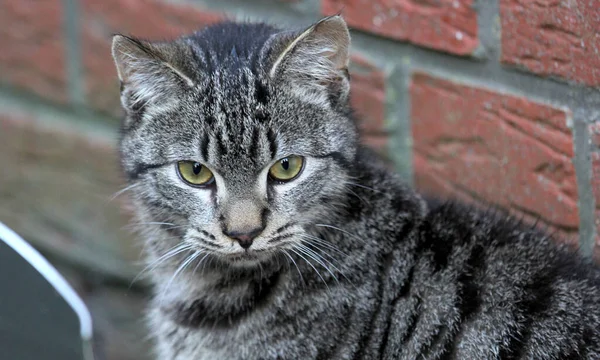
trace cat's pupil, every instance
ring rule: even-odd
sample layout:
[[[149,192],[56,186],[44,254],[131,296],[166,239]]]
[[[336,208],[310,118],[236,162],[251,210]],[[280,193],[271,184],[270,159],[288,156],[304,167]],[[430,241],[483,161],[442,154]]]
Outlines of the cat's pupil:
[[[198,175],[200,172],[202,168],[202,165],[198,163],[194,163],[193,167],[193,171],[195,175]]]
[[[282,159],[281,161],[281,165],[283,169],[287,171],[289,168],[289,161],[286,157],[286,159]]]

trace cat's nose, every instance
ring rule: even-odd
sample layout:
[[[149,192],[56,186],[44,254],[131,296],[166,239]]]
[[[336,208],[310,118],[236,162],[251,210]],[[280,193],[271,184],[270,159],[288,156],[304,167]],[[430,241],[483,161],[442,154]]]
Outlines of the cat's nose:
[[[257,228],[247,231],[224,231],[225,235],[237,241],[242,248],[247,249],[252,245],[254,238],[262,232],[264,228]]]

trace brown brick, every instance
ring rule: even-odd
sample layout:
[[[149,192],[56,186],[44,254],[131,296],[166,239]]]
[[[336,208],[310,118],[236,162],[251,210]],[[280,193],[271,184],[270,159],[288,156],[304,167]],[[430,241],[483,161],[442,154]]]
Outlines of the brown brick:
[[[67,101],[65,57],[66,51],[64,47],[63,32],[63,16],[61,6],[61,1],[46,1],[0,0],[0,50],[0,82],[5,82],[53,101],[63,103]]]
[[[411,42],[418,45],[459,55],[470,55],[478,46],[477,14],[473,7],[474,0],[417,0],[391,1],[379,0],[322,0],[322,12],[328,15],[341,12],[349,24],[355,28],[398,40]]]
[[[424,192],[454,197],[464,200],[495,204],[531,219],[539,217],[543,223],[549,224],[564,233],[575,234],[579,224],[575,170],[572,163],[573,147],[571,132],[566,123],[570,114],[566,111],[539,104],[526,99],[458,84],[419,73],[414,75],[410,89],[411,99],[411,118],[414,143],[415,184]]]
[[[545,76],[556,76],[594,86],[600,85],[600,7],[597,1],[582,0],[562,1],[501,0],[500,5],[502,32],[502,62],[524,68],[532,72]]]
[[[387,143],[387,135],[384,128],[385,116],[385,74],[378,68],[363,57],[356,55],[352,57],[350,70],[351,78],[351,104],[355,110],[362,138],[365,144],[379,150],[383,150]]]
[[[222,18],[221,15],[204,11],[200,8],[187,5],[154,0],[143,1],[139,0],[122,1],[118,0],[108,0],[100,2],[93,0],[84,0],[83,5],[83,14],[81,23],[84,31],[83,52],[87,97],[90,102],[90,106],[105,112],[117,115],[121,114],[118,96],[119,92],[118,81],[110,51],[111,36],[116,33],[120,33],[148,39],[162,40],[172,38],[195,31]]]
[[[103,138],[88,137],[54,123],[46,124],[34,114],[22,113],[0,113],[0,163],[5,170],[0,173],[0,219],[36,246],[59,257],[110,275],[130,279],[136,271],[134,263],[139,257],[139,248],[135,245],[130,232],[123,228],[127,217],[120,209],[122,197],[110,201],[112,195],[122,187],[116,153],[111,143]]]

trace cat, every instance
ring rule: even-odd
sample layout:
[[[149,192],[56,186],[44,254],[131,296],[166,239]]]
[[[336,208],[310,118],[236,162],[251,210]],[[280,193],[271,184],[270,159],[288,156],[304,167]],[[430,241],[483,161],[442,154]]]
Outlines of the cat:
[[[432,208],[373,152],[359,145],[358,133],[349,103],[349,31],[341,15],[327,17],[300,31],[279,29],[263,23],[222,22],[172,41],[151,42],[121,35],[113,37],[112,51],[121,85],[121,101],[126,113],[120,140],[121,163],[129,185],[154,291],[148,312],[148,325],[155,342],[156,359],[600,359],[600,271],[539,231],[507,217],[452,203],[437,204]]]

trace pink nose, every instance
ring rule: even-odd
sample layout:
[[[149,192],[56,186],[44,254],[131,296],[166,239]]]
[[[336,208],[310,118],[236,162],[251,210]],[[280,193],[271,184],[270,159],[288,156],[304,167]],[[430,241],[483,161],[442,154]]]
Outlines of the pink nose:
[[[250,231],[238,231],[224,232],[224,234],[233,239],[237,241],[242,248],[247,249],[252,245],[254,238],[262,232],[263,228],[257,228]]]

